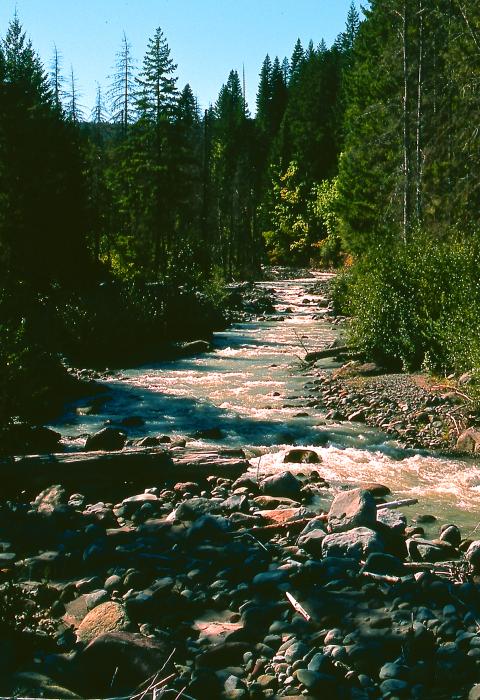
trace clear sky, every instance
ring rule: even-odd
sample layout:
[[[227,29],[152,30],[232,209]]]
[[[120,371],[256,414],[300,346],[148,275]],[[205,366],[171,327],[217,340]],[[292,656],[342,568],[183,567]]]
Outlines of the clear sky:
[[[351,0],[0,0],[0,36],[4,37],[8,23],[16,9],[23,26],[47,68],[50,64],[54,43],[62,56],[65,75],[73,65],[82,97],[81,101],[90,111],[96,91],[96,81],[106,90],[124,30],[132,46],[134,56],[140,65],[148,39],[159,25],[166,36],[174,62],[178,64],[178,85],[181,89],[188,81],[203,108],[214,102],[231,69],[236,69],[241,76],[243,64],[245,68],[247,99],[251,112],[255,112],[255,97],[260,67],[266,54],[290,57],[297,37],[306,46],[311,38],[317,45],[323,37],[329,47],[343,28]]]

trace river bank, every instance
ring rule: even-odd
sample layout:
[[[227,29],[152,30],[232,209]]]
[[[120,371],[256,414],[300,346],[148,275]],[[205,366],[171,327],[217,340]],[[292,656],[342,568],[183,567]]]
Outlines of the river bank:
[[[355,420],[352,382],[362,381],[358,399],[364,401],[363,389],[379,391],[385,377],[353,377],[329,359],[307,370],[301,360],[305,352],[328,347],[339,334],[339,322],[330,309],[327,277],[269,281],[262,284],[277,291],[275,308],[214,337],[215,352],[103,377],[104,395],[75,403],[54,429],[64,454],[42,459],[17,459],[4,466],[4,498],[0,506],[3,674],[0,692],[9,697],[131,697],[147,691],[144,698],[251,699],[294,697],[369,700],[374,698],[475,699],[480,679],[480,642],[479,545],[473,524],[477,465],[465,466],[409,451],[374,427]],[[460,485],[471,509],[437,510],[432,493],[446,480],[451,487],[454,474],[470,474],[473,482]],[[411,403],[425,400],[392,374],[387,390]],[[397,509],[381,507],[400,497],[419,497],[420,504]],[[452,516],[468,511],[468,527]],[[434,403],[434,415],[448,404]],[[400,404],[386,417],[393,421]]]

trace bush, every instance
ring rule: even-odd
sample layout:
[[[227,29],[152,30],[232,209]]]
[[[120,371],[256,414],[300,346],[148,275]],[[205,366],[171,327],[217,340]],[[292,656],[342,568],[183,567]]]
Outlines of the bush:
[[[393,369],[417,369],[423,365],[436,372],[462,371],[480,366],[480,328],[478,312],[480,299],[480,282],[478,276],[480,257],[480,238],[476,235],[465,239],[454,233],[448,240],[438,241],[418,231],[407,245],[399,243],[388,252],[378,250],[371,252],[337,283],[335,297],[338,307],[354,317],[350,327],[350,341],[367,356]]]

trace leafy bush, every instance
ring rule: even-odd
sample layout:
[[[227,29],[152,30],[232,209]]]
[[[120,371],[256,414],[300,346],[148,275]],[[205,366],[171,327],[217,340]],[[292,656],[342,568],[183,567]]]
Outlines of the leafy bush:
[[[478,275],[480,259],[480,236],[462,237],[454,233],[448,240],[438,241],[418,231],[407,245],[399,243],[386,253],[379,250],[371,252],[337,283],[335,297],[337,306],[354,317],[350,327],[350,341],[369,357],[393,368],[417,369],[423,364],[437,372],[462,371],[480,366],[480,326],[479,322],[480,282]]]

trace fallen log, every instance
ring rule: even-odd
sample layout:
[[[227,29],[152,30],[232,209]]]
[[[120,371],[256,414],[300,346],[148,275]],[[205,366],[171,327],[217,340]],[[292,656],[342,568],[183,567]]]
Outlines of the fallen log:
[[[305,355],[304,362],[315,362],[316,360],[334,357],[338,355],[349,353],[350,349],[348,346],[338,346],[340,347],[327,348],[323,350],[309,352]]]
[[[124,482],[153,486],[170,480],[183,481],[196,481],[212,475],[235,479],[245,472],[249,465],[245,458],[224,454],[220,451],[179,448],[170,450],[156,447],[150,448],[140,447],[108,452],[100,451],[21,456],[0,459],[0,475],[2,482],[2,492],[17,490],[41,489],[54,483],[58,483],[71,488],[80,487],[84,490],[86,486],[96,487],[108,485],[117,486]]]
[[[401,499],[394,501],[389,502],[380,504],[377,504],[377,510],[390,509],[395,509],[417,504],[419,499],[413,498],[410,499]]]

